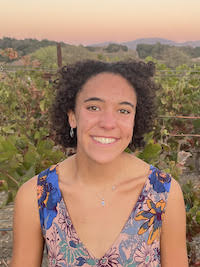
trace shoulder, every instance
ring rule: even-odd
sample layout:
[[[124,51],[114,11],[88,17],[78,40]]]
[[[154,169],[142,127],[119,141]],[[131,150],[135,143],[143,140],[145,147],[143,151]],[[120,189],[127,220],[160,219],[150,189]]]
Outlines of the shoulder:
[[[15,199],[15,202],[19,201],[21,198],[25,200],[26,198],[26,201],[31,200],[31,201],[35,199],[36,199],[37,185],[38,176],[37,175],[33,177],[26,182],[22,185],[21,186],[18,191]]]
[[[173,213],[182,213],[183,216],[185,216],[185,207],[183,193],[180,184],[173,178],[171,178],[171,186],[170,193],[168,199],[168,205],[167,212],[168,214]]]
[[[22,213],[19,211],[24,211],[24,215],[25,213],[27,217],[28,214],[34,214],[37,218],[38,214],[37,193],[37,187],[38,175],[36,175],[23,184],[18,190],[15,199],[15,213],[20,214],[18,213]]]
[[[24,266],[24,264],[27,266],[38,266],[41,261],[43,248],[43,241],[41,229],[38,209],[37,198],[37,180],[38,176],[35,176],[29,180],[22,185],[19,189],[15,198],[14,214],[13,227],[13,253],[11,266]],[[27,249],[30,247],[30,241],[31,239],[32,248],[31,250]]]
[[[184,231],[186,224],[186,211],[185,206],[184,199],[181,187],[177,181],[175,179],[171,178],[171,185],[170,192],[168,196],[167,206],[166,209],[163,224],[163,232],[169,232],[169,230],[171,227],[183,227],[182,231],[183,229]]]
[[[125,153],[125,162],[124,167],[125,165],[127,169],[129,174],[131,174],[132,177],[146,177],[150,170],[150,165],[144,161],[140,159],[133,154],[127,153]]]
[[[37,203],[39,187],[42,185],[44,186],[44,183],[46,183],[46,181],[49,175],[56,167],[56,165],[54,165],[44,170],[30,179],[22,185],[21,186],[18,190],[17,195],[16,193],[15,203],[17,202],[21,202],[21,200],[25,202],[25,204],[29,204],[32,203],[36,204]],[[36,206],[35,204],[34,206]],[[24,201],[25,200],[27,201]]]
[[[39,217],[37,201],[37,176],[35,176],[29,180],[22,185],[19,189],[17,193],[15,198],[14,213],[14,223],[16,230],[19,223],[20,224],[25,224],[25,222],[29,225],[31,225],[27,222],[31,221],[33,225],[34,224],[38,225],[39,227]]]
[[[187,259],[186,236],[186,211],[185,207],[183,194],[181,188],[179,184],[176,180],[172,178],[171,181],[171,187],[170,192],[168,197],[168,201],[163,222],[162,228],[161,241],[162,255],[161,259],[162,263],[162,266],[184,266],[184,267],[188,266]]]
[[[177,180],[176,180],[173,178],[171,178],[171,196],[174,197],[181,197],[183,196],[181,187]]]

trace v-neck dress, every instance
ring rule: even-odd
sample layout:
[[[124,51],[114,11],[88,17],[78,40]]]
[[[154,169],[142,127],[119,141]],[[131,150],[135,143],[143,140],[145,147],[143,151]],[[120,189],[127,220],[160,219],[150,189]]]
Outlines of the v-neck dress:
[[[38,204],[41,227],[46,246],[48,257],[48,267],[64,267],[81,266],[86,267],[90,266],[107,267],[156,267],[161,266],[160,259],[160,239],[162,223],[164,216],[171,183],[171,176],[150,165],[150,173],[134,206],[132,211],[118,237],[102,258],[98,259],[92,256],[81,241],[74,227],[60,190],[58,180],[57,165],[49,168],[42,172],[38,175],[37,190]]]

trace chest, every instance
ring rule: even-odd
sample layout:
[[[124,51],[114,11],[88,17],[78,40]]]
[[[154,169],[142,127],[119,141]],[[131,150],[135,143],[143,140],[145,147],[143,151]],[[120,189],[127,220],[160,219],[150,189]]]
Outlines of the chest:
[[[102,199],[100,195],[86,192],[77,193],[72,190],[64,189],[62,193],[65,204],[66,210],[76,233],[81,242],[82,242],[90,253],[97,258],[101,258],[105,254],[118,238],[123,229],[128,221],[130,216],[134,210],[136,203],[144,185],[144,181],[141,182],[132,186],[132,188],[128,187],[121,188],[121,190],[116,190],[116,192],[112,192],[105,194],[103,207],[101,203]]]

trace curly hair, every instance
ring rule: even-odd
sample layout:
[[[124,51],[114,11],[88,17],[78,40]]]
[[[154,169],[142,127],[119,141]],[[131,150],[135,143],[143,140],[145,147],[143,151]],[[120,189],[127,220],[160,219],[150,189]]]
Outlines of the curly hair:
[[[56,80],[54,82],[56,90],[56,95],[50,111],[51,117],[51,129],[54,133],[54,141],[65,148],[76,148],[77,142],[76,130],[73,138],[70,137],[70,127],[67,114],[70,110],[75,112],[76,97],[78,93],[89,79],[101,73],[106,72],[116,74],[121,76],[129,82],[136,92],[137,98],[137,102],[134,127],[132,140],[128,147],[133,151],[136,147],[140,147],[144,146],[144,142],[143,135],[151,131],[152,129],[156,110],[155,105],[155,90],[160,89],[151,78],[155,72],[155,66],[153,62],[146,63],[142,62],[132,61],[108,63],[99,61],[87,60],[85,61],[78,62],[72,65],[62,67],[58,72],[60,77]]]

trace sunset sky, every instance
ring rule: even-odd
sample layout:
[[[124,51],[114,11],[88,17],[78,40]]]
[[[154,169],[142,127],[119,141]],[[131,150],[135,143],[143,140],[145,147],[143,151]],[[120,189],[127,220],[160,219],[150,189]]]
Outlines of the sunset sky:
[[[138,38],[155,37],[165,38],[179,42],[193,40],[200,40],[200,0],[9,0],[0,0],[0,38],[5,36],[20,39],[28,38],[45,39],[60,41],[72,44],[88,44],[109,41],[121,42],[134,40]]]

